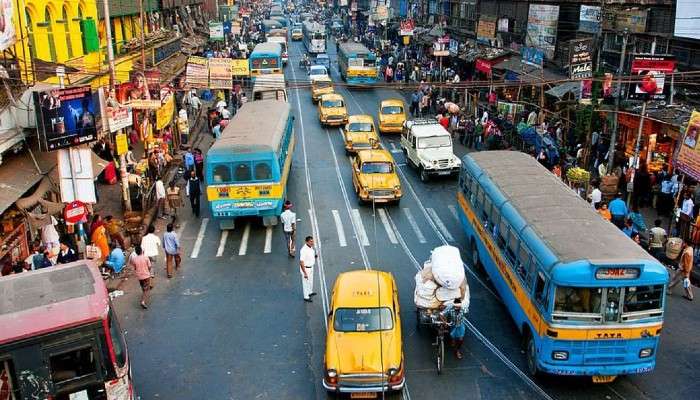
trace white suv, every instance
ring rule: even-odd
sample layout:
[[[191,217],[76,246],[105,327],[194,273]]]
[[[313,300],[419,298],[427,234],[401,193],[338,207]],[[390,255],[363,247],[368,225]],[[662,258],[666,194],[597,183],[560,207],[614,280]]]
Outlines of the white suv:
[[[402,130],[401,141],[401,146],[409,165],[419,170],[421,181],[425,182],[429,180],[431,176],[458,176],[461,164],[460,159],[454,155],[451,135],[443,126],[433,119],[416,119],[405,122]]]

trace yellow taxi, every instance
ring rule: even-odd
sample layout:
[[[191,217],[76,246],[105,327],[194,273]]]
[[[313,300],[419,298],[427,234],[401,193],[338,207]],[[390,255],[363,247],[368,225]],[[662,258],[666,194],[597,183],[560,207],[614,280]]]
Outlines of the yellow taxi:
[[[312,78],[311,86],[312,100],[315,104],[319,100],[322,95],[327,94],[334,93],[334,90],[332,80],[329,76],[325,75],[320,75]]]
[[[344,99],[340,94],[332,93],[322,95],[319,99],[318,106],[319,120],[322,125],[331,125],[338,126],[346,124],[348,121],[348,113]]]
[[[405,370],[403,353],[398,291],[394,278],[390,273],[373,270],[358,270],[339,274],[335,282],[331,299],[326,346],[323,385],[326,390],[333,393],[350,393],[352,398],[376,398],[379,392],[400,391],[405,385]]]
[[[370,201],[381,203],[394,202],[399,204],[402,194],[400,181],[396,171],[396,166],[390,153],[383,149],[378,149],[374,150],[359,150],[352,161],[352,173],[353,185],[357,194],[359,203]]]
[[[406,120],[406,109],[404,103],[401,99],[387,99],[380,102],[379,109],[379,131],[382,133],[401,133],[402,131],[403,124]]]
[[[375,128],[373,117],[369,115],[350,115],[344,130],[344,138],[346,153],[354,153],[360,150],[371,149],[378,149],[380,146],[379,138]]]
[[[302,40],[303,38],[303,33],[301,28],[293,28],[291,32],[291,39],[294,41]]]

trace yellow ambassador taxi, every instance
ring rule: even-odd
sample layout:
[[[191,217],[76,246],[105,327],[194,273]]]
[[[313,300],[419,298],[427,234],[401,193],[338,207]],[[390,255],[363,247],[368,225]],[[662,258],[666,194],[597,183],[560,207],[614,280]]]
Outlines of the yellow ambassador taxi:
[[[348,121],[348,114],[344,98],[339,94],[331,93],[322,95],[319,99],[318,106],[319,118],[321,125],[329,125],[338,126],[346,124]]]
[[[354,187],[360,204],[370,201],[378,203],[385,203],[392,202],[399,203],[402,195],[401,185],[396,170],[396,166],[390,153],[383,149],[378,149],[374,150],[364,150],[358,151],[352,162],[352,178]]]
[[[303,38],[303,33],[301,28],[295,28],[292,28],[291,35],[291,39],[294,41],[302,40]]]
[[[380,133],[401,133],[403,125],[406,120],[406,109],[404,103],[401,99],[387,99],[380,102],[379,109],[379,129]]]
[[[373,117],[369,115],[352,115],[348,117],[348,122],[345,127],[344,134],[345,149],[347,154],[355,153],[360,150],[373,149],[378,149],[380,146],[379,138],[375,128]]]
[[[403,353],[398,291],[394,278],[390,273],[374,270],[358,270],[340,274],[336,280],[331,297],[330,312],[328,319],[323,385],[326,390],[333,393],[350,393],[352,398],[376,398],[378,392],[400,391],[405,383],[405,370]]]
[[[325,75],[320,75],[322,76],[312,77],[311,86],[312,100],[314,103],[318,102],[321,96],[325,94],[329,94],[334,93],[334,89],[332,80],[329,76]]]

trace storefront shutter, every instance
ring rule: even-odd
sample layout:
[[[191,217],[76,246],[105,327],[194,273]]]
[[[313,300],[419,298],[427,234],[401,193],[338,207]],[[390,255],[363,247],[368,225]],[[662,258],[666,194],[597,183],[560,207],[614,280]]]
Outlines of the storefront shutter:
[[[85,19],[80,21],[80,25],[82,36],[83,47],[86,53],[90,53],[95,52],[99,50],[99,39],[96,25],[95,20],[91,19]]]

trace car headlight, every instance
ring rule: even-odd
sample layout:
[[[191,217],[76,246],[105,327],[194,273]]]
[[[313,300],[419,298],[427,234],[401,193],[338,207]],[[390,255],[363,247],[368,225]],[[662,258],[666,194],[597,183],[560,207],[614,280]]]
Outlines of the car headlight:
[[[399,372],[398,368],[389,368],[387,372],[388,375],[391,376],[395,376]]]
[[[639,354],[639,358],[647,358],[653,355],[653,348],[644,348],[640,350]]]
[[[552,354],[552,358],[555,360],[561,361],[565,361],[568,360],[569,357],[569,353],[566,351],[553,351]]]
[[[432,164],[435,165],[437,165],[438,161],[436,160],[432,160]]]
[[[326,372],[326,373],[329,378],[333,378],[337,377],[337,371],[333,369],[328,369]]]
[[[400,191],[401,189],[400,185],[395,185],[394,188],[395,191]]]

